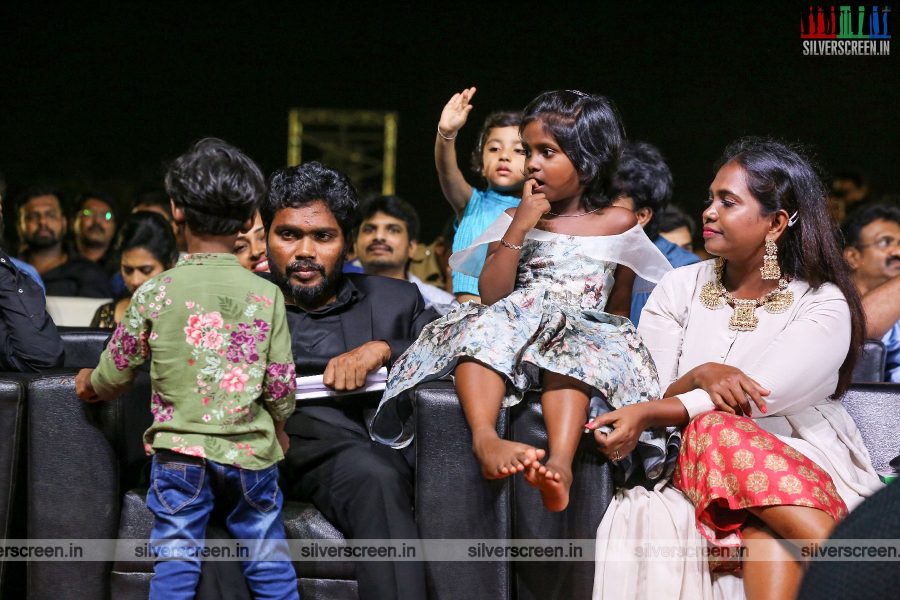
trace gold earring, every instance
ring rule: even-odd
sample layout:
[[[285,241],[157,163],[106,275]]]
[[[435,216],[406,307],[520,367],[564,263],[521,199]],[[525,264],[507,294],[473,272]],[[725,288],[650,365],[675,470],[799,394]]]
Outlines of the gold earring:
[[[777,254],[778,250],[777,246],[772,239],[767,239],[765,246],[765,254],[763,258],[763,265],[760,269],[762,279],[767,280],[777,280],[781,278],[781,271],[778,262]]]

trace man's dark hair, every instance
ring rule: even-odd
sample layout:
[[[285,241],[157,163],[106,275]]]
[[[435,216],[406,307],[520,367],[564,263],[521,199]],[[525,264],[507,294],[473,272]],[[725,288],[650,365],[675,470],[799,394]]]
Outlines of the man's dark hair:
[[[187,225],[193,232],[211,235],[231,235],[239,232],[243,224],[253,216],[265,191],[264,179],[257,165],[240,150],[219,139],[213,138],[204,138],[195,143],[188,152],[177,158],[170,166],[165,177],[166,190],[176,207],[184,209]]]
[[[345,244],[349,244],[351,239],[355,213],[359,203],[357,193],[348,177],[340,172],[314,161],[297,166],[283,168],[275,171],[269,178],[268,190],[260,207],[261,218],[268,231],[277,211],[287,208],[298,208],[320,200],[327,206],[337,221],[343,233]]]
[[[91,191],[79,194],[76,198],[74,218],[77,218],[84,207],[85,203],[91,199],[97,199],[103,202],[109,206],[115,220],[117,217],[117,206],[115,201],[111,194],[100,191]]]
[[[841,232],[843,239],[844,247],[857,246],[861,241],[860,237],[863,229],[874,221],[881,220],[894,222],[900,225],[900,209],[892,205],[880,203],[864,204],[851,212],[845,219],[841,225]]]
[[[674,205],[669,205],[659,212],[659,232],[666,233],[682,227],[686,227],[690,233],[692,239],[696,234],[696,225],[694,220],[690,217],[681,209]]]
[[[159,207],[167,214],[170,221],[172,216],[169,196],[162,189],[146,189],[137,194],[132,205],[132,209],[141,206],[154,206]]]
[[[17,198],[16,206],[19,210],[30,200],[37,197],[50,195],[56,197],[60,206],[60,209],[64,217],[66,215],[65,198],[62,192],[54,186],[43,184],[39,184],[28,187],[19,194]]]
[[[367,199],[359,208],[356,215],[355,230],[359,228],[365,220],[372,218],[376,213],[381,212],[405,222],[408,235],[410,241],[419,241],[420,223],[418,214],[414,207],[396,195],[387,195],[385,196],[377,196]]]
[[[483,153],[484,147],[492,129],[506,127],[519,127],[523,118],[523,113],[520,111],[498,111],[488,115],[479,133],[478,141],[473,150],[470,161],[471,170],[481,176],[483,168]]]
[[[655,146],[645,142],[629,142],[625,146],[621,155],[616,172],[613,176],[611,184],[611,197],[628,196],[633,200],[635,211],[645,208],[651,209],[654,215],[644,228],[646,234],[652,241],[658,237],[661,212],[668,204],[672,197],[673,181],[672,174],[661,153]]]

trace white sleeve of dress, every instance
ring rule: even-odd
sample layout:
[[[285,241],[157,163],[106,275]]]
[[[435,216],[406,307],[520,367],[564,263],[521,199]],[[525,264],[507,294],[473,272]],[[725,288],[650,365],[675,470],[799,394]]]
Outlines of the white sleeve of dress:
[[[837,373],[845,358],[850,345],[851,333],[850,311],[847,302],[838,288],[831,284],[826,284],[803,299],[805,304],[794,318],[759,355],[755,363],[746,365],[745,373],[771,392],[766,398],[768,413],[762,414],[754,407],[754,417],[794,414],[823,401],[834,393],[837,380]]]
[[[659,376],[660,389],[664,392],[671,383],[676,380],[688,309],[693,289],[693,278],[685,278],[686,273],[674,271],[663,277],[651,294],[641,313],[638,331],[654,362]]]

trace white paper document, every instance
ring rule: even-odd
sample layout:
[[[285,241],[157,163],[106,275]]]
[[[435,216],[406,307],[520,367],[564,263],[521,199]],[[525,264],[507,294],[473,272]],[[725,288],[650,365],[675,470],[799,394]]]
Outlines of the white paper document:
[[[322,381],[324,376],[318,375],[301,377],[297,377],[296,382],[296,400],[302,400],[315,399],[327,397],[337,397],[368,392],[384,391],[388,372],[386,368],[383,367],[368,375],[366,381],[363,386],[355,390],[348,392],[337,392],[325,386]]]

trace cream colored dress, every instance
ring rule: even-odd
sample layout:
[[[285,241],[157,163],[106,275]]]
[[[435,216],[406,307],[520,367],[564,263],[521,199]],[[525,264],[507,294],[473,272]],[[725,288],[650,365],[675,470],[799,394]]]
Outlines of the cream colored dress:
[[[756,312],[760,323],[754,332],[735,332],[727,326],[733,310],[726,305],[716,311],[705,308],[699,299],[702,286],[714,277],[714,260],[679,268],[665,275],[656,287],[642,313],[638,329],[657,366],[662,390],[694,367],[710,361],[735,366],[769,390],[766,416],[754,411],[756,423],[818,464],[831,476],[839,493],[850,510],[881,487],[858,429],[840,402],[829,398],[836,388],[840,368],[850,342],[850,312],[839,288],[828,283],[813,291],[805,281],[795,280],[789,284],[795,300],[783,314],[770,314],[760,307]],[[654,489],[619,490],[598,529],[594,599],[728,599],[744,597],[741,579],[733,575],[710,576],[705,560],[670,559],[634,560],[636,552],[647,552],[652,539],[695,547],[705,542],[696,528],[693,505],[677,489],[661,484]],[[715,408],[705,391],[695,390],[679,396],[691,417]]]

